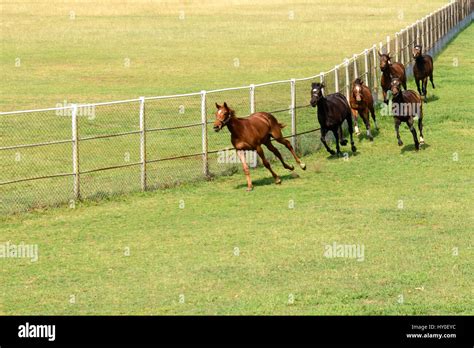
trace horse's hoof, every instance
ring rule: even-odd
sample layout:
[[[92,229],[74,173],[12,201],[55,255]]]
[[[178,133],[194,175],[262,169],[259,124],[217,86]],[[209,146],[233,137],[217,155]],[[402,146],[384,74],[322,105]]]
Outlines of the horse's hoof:
[[[278,176],[275,180],[275,184],[279,185],[280,183],[281,185],[281,180]]]
[[[357,148],[354,146],[352,146],[351,149],[353,153],[357,152]]]
[[[249,192],[251,192],[253,189],[253,187],[247,187],[246,191]]]
[[[371,136],[370,135],[369,139],[371,142],[374,141],[374,138]]]
[[[306,164],[304,163],[300,163],[300,166],[302,170],[306,170]]]
[[[401,146],[403,146],[403,142],[400,140],[399,142],[398,140],[398,145]]]
[[[330,150],[329,153],[333,156],[337,153],[333,150]]]
[[[425,144],[424,140],[421,136],[420,139],[420,145]]]
[[[341,140],[340,143],[342,146],[348,145],[346,144],[348,143],[347,139],[343,139],[345,140]]]
[[[290,165],[285,168],[291,171],[293,171],[295,169],[293,165]]]

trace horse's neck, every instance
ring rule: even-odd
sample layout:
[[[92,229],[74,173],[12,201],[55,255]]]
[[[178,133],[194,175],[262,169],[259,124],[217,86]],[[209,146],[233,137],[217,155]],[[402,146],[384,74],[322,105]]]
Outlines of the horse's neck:
[[[227,123],[227,127],[230,132],[233,136],[236,136],[238,131],[241,127],[241,120],[234,116],[232,116]]]
[[[415,60],[416,65],[420,66],[424,66],[424,57],[425,56],[422,55],[418,56]]]
[[[318,108],[318,115],[324,116],[326,115],[328,110],[328,106],[327,99],[324,97],[323,97],[319,99],[317,104]]]
[[[404,102],[403,93],[404,92],[400,91],[397,97],[393,97],[392,101],[397,104],[400,104]]]
[[[392,65],[389,65],[388,68],[387,68],[382,72],[384,77],[388,78],[389,79],[391,78],[392,70]]]

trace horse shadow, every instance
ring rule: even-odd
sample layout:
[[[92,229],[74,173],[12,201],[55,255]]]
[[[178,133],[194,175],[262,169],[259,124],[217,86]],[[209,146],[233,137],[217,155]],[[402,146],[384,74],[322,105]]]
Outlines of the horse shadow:
[[[275,185],[275,180],[271,176],[269,177],[261,178],[256,180],[252,180],[252,185],[255,187],[273,185]],[[287,175],[281,175],[280,177],[282,181],[291,180],[299,177],[300,176],[289,174],[285,174]],[[244,183],[241,183],[243,184],[239,184],[234,188],[239,189],[246,188],[248,184]]]
[[[401,150],[401,153],[404,154],[406,152],[412,152],[416,151],[415,146],[414,144],[407,144],[409,145],[404,145]],[[424,150],[430,147],[430,145],[426,143],[422,145],[420,145],[420,150]]]
[[[357,137],[359,142],[368,141],[370,142],[370,140],[366,133],[366,129],[364,128],[363,130],[361,127],[361,131],[360,135],[356,136],[354,132],[354,138],[356,138]],[[374,139],[375,140],[380,133],[380,129],[376,129],[371,127],[371,133]]]
[[[431,94],[433,95],[428,96],[424,101],[426,103],[428,103],[436,101],[440,99],[437,95]]]

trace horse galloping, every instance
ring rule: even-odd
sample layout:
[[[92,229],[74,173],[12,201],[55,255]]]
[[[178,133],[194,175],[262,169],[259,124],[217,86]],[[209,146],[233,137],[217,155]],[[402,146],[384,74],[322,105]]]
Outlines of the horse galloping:
[[[339,143],[343,146],[347,144],[347,140],[343,139],[342,128],[342,123],[347,120],[351,143],[352,152],[355,153],[357,150],[353,140],[353,131],[352,114],[351,109],[345,96],[340,93],[329,94],[326,98],[323,94],[322,90],[325,86],[321,83],[312,83],[310,103],[312,107],[318,107],[317,112],[318,121],[321,127],[321,141],[328,152],[332,155],[336,154],[328,145],[325,138],[328,131],[332,131],[336,141],[337,155],[341,154]]]
[[[231,141],[237,152],[242,164],[247,181],[247,191],[251,191],[253,188],[250,176],[250,171],[245,159],[245,155],[243,151],[255,150],[262,160],[265,167],[271,172],[276,184],[280,184],[282,179],[273,171],[270,164],[265,157],[261,144],[264,144],[281,162],[286,169],[290,170],[294,170],[294,166],[286,164],[281,154],[277,148],[271,143],[271,138],[284,145],[292,154],[296,161],[304,171],[307,167],[297,156],[290,142],[284,138],[281,131],[285,126],[277,121],[275,117],[269,113],[263,112],[254,113],[247,117],[243,118],[239,118],[235,116],[235,111],[228,107],[225,101],[222,106],[216,103],[217,110],[215,116],[214,129],[217,133],[226,125],[231,134]]]
[[[420,144],[424,144],[423,133],[423,126],[422,121],[423,117],[422,102],[421,97],[416,92],[411,90],[403,91],[401,89],[402,82],[397,78],[393,78],[391,82],[391,91],[393,95],[392,104],[392,112],[395,124],[395,129],[399,146],[403,146],[403,143],[400,136],[399,129],[401,122],[406,122],[413,136],[416,150],[419,150]],[[417,134],[414,125],[414,121],[415,117],[418,117],[418,127],[420,134],[420,141],[418,141]]]
[[[383,54],[378,50],[378,54],[380,58],[379,64],[382,74],[381,81],[381,85],[383,93],[384,102],[388,104],[387,96],[387,92],[391,87],[391,82],[392,78],[399,78],[404,89],[407,90],[407,85],[405,67],[403,64],[397,62],[393,63],[391,61],[390,53]]]
[[[413,72],[419,94],[424,97],[426,103],[426,95],[427,91],[428,79],[429,78],[434,90],[435,86],[433,80],[433,73],[434,69],[433,60],[431,56],[422,54],[422,45],[415,45],[413,51],[413,58],[415,59],[415,63],[413,66]],[[422,83],[422,87],[420,90],[420,80]]]
[[[370,126],[369,111],[375,124],[375,128],[378,129],[375,115],[373,98],[370,90],[364,83],[362,79],[358,78],[352,82],[351,93],[349,99],[351,108],[355,121],[354,127],[356,135],[359,135],[360,133],[358,126],[358,122],[357,115],[359,114],[362,118],[366,127],[367,133],[367,137],[373,142],[373,137],[370,130]]]

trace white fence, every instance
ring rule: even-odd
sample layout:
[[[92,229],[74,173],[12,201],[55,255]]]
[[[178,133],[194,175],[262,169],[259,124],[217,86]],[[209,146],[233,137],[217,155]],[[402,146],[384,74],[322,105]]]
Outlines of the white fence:
[[[347,59],[332,69],[314,76],[239,87],[168,96],[148,97],[104,103],[68,105],[56,108],[7,112],[0,112],[0,128],[6,130],[0,144],[0,214],[68,202],[72,204],[78,199],[166,186],[196,179],[220,175],[233,170],[234,166],[220,163],[216,159],[218,152],[228,146],[228,137],[220,137],[209,131],[213,118],[214,103],[226,101],[241,115],[261,110],[278,114],[278,119],[289,125],[285,134],[301,154],[319,146],[319,137],[309,134],[316,131],[313,112],[309,109],[310,82],[325,81],[327,93],[340,92],[348,96],[351,82],[358,77],[363,78],[377,99],[379,92],[378,50],[391,53],[396,60],[409,66],[412,62],[411,49],[418,43],[433,54],[472,20],[471,0],[457,0],[448,4],[376,45]]]

